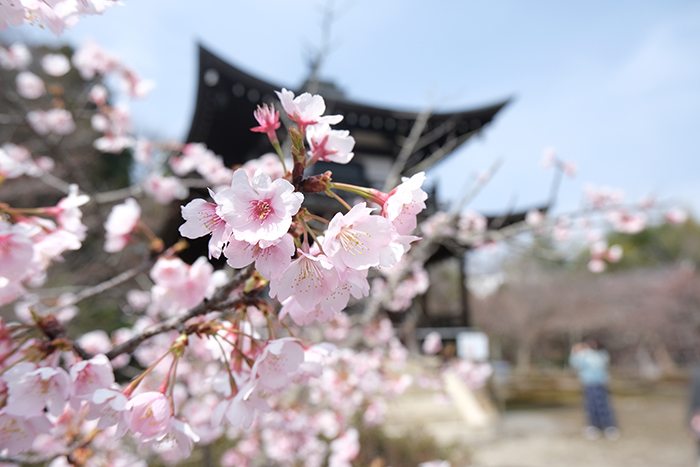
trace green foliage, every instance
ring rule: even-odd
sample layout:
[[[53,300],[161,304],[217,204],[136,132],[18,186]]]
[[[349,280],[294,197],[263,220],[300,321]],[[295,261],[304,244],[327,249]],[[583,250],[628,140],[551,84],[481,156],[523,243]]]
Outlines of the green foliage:
[[[677,225],[664,224],[659,226],[650,227],[639,233],[631,235],[613,233],[608,236],[608,244],[618,244],[622,246],[624,253],[623,258],[619,264],[610,265],[612,270],[628,269],[638,267],[654,266],[675,263],[682,261],[689,261],[696,265],[700,265],[700,226],[692,219],[683,224]]]

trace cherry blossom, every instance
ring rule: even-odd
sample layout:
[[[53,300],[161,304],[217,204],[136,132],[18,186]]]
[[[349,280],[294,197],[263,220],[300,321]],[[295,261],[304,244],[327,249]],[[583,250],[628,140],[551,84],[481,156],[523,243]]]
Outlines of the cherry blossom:
[[[331,455],[329,459],[329,467],[349,467],[352,465],[351,461],[357,457],[360,451],[358,430],[351,428],[338,438],[331,443]]]
[[[197,238],[211,234],[211,238],[209,242],[209,256],[216,258],[220,257],[224,244],[228,241],[232,233],[232,229],[221,216],[221,205],[227,203],[227,198],[214,193],[210,189],[210,194],[216,203],[211,203],[201,199],[195,199],[191,201],[186,205],[181,207],[182,216],[186,222],[179,229],[180,234],[187,238]]]
[[[168,204],[176,199],[183,199],[187,197],[188,193],[188,189],[183,185],[179,179],[175,177],[163,176],[156,174],[152,174],[144,181],[144,190],[156,200],[159,204]]]
[[[281,274],[278,278],[274,278],[270,283],[270,294],[281,302],[293,296],[297,303],[304,308],[311,308],[317,305],[337,287],[339,279],[338,274],[331,264],[326,256],[322,254],[313,255],[298,249],[298,256]]]
[[[647,216],[643,213],[637,213],[621,209],[619,210],[611,211],[607,216],[614,229],[622,233],[631,234],[636,234],[643,230],[647,222]]]
[[[137,226],[141,215],[141,208],[133,198],[129,198],[123,203],[113,207],[105,223],[106,238],[104,250],[111,253],[123,250],[126,245],[129,241],[133,232]]]
[[[415,230],[417,223],[417,215],[426,207],[425,202],[427,198],[427,194],[422,190],[422,186],[425,181],[425,176],[424,172],[419,172],[411,177],[402,179],[402,183],[395,188],[386,195],[382,194],[378,196],[379,202],[382,207],[382,215],[390,221],[398,233],[402,235],[407,235]]]
[[[38,133],[42,135],[53,134],[64,136],[69,134],[75,131],[75,123],[70,112],[64,109],[55,108],[47,111],[38,110],[30,111],[27,115],[27,119],[32,128]]]
[[[192,308],[214,292],[214,289],[219,282],[218,277],[214,275],[213,267],[204,257],[200,257],[190,266],[178,258],[160,258],[153,267],[150,274],[156,285],[152,289],[153,298],[161,309],[166,310],[171,314],[180,309]]]
[[[672,208],[667,211],[664,215],[666,221],[672,224],[683,224],[687,221],[688,217],[688,213],[684,210],[676,207],[677,208]]]
[[[70,63],[67,57],[62,54],[46,54],[41,60],[41,65],[44,71],[49,75],[55,77],[61,77],[70,71]]]
[[[13,225],[0,220],[0,278],[4,278],[10,281],[18,277],[22,277],[27,270],[32,258],[34,249],[30,234],[30,229],[22,225]]]
[[[252,376],[258,378],[257,383],[259,387],[270,390],[275,391],[282,389],[290,382],[293,375],[298,371],[299,367],[304,360],[304,352],[302,347],[296,339],[292,338],[283,338],[268,342],[260,357],[256,361],[252,369]]]
[[[442,340],[440,334],[434,331],[425,336],[422,346],[423,352],[427,354],[432,355],[436,354],[442,350]]]
[[[29,66],[32,60],[32,56],[27,46],[21,43],[15,43],[6,48],[0,46],[0,67],[7,70],[24,70]],[[2,23],[0,23],[0,29],[2,29]]]
[[[279,113],[271,104],[264,104],[258,106],[254,112],[254,116],[259,125],[250,129],[252,132],[265,133],[268,137],[270,141],[277,141],[276,131],[280,126],[281,124],[279,120]]]
[[[236,395],[231,398],[222,400],[215,409],[213,415],[213,420],[216,425],[220,424],[225,418],[233,428],[246,429],[250,428],[254,421],[258,412],[267,410],[269,407],[264,400],[259,395],[256,384],[252,382],[249,382],[241,387]]]
[[[339,115],[322,116],[326,109],[325,102],[321,96],[304,93],[295,97],[294,93],[286,89],[280,91],[275,91],[285,111],[290,119],[298,125],[302,132],[310,125],[323,124],[333,125],[342,121],[343,117]]]
[[[91,399],[95,391],[102,388],[107,388],[114,384],[114,378],[113,371],[108,359],[103,354],[99,354],[89,360],[85,360],[75,363],[70,369],[70,375],[73,386],[73,396],[79,399]]]
[[[4,378],[8,388],[8,397],[5,409],[7,414],[27,418],[42,416],[45,406],[50,414],[57,416],[62,412],[72,391],[70,379],[66,371],[61,368],[42,367],[38,368],[29,363],[20,363],[4,374]]]
[[[254,262],[257,270],[267,278],[271,279],[278,276],[291,262],[291,258],[296,250],[293,239],[290,234],[285,234],[279,239],[273,242],[261,241],[256,244],[230,239],[228,244],[224,250],[224,254],[227,258],[227,263],[234,268],[242,268]]]
[[[93,393],[89,403],[89,409],[86,418],[89,420],[98,420],[97,426],[102,429],[117,426],[115,434],[118,437],[123,436],[128,429],[127,420],[125,420],[125,416],[130,407],[127,397],[119,390],[108,388],[98,388]]]
[[[615,263],[621,260],[623,253],[622,247],[619,245],[613,245],[609,247],[605,241],[600,240],[591,244],[590,249],[590,256],[591,258],[588,263],[588,268],[591,272],[598,273],[603,272],[607,267],[607,263]]]
[[[8,455],[13,456],[23,453],[30,450],[37,436],[48,431],[51,427],[51,423],[44,416],[30,417],[30,418],[11,415],[5,410],[0,413],[0,445]]]
[[[306,130],[306,135],[310,148],[309,153],[312,163],[318,161],[328,161],[342,164],[346,164],[351,161],[354,155],[352,151],[356,142],[347,130],[332,130],[328,124],[312,125]]]
[[[297,213],[303,200],[303,194],[294,191],[294,187],[287,181],[283,179],[277,179],[273,181],[265,174],[259,171],[251,180],[243,169],[239,169],[234,172],[231,187],[218,195],[228,200],[230,204],[222,206],[221,215],[231,227],[234,236],[237,240],[255,243],[262,240],[273,241],[282,237],[290,228],[293,215]]]
[[[283,166],[278,156],[272,153],[267,153],[258,158],[247,161],[241,168],[245,170],[250,178],[254,178],[256,171],[261,171],[268,175],[272,180],[283,177],[285,175]]]
[[[33,73],[25,71],[17,74],[16,79],[17,91],[20,96],[26,99],[36,99],[44,95],[46,91],[44,83],[38,76]]]
[[[153,391],[149,391],[138,394],[129,400],[126,406],[125,419],[130,431],[139,441],[144,442],[155,440],[165,435],[169,429],[172,416],[170,404],[165,395],[160,392]]]
[[[367,269],[374,266],[389,266],[386,259],[387,249],[391,250],[391,245],[395,232],[392,226],[385,218],[372,214],[373,209],[367,207],[365,203],[358,203],[346,214],[338,213],[333,217],[328,226],[323,244],[325,252],[334,264],[355,269]]]

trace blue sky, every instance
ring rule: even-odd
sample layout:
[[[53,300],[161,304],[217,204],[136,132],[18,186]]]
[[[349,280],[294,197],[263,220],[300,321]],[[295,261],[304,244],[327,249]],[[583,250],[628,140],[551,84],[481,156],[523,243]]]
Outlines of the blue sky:
[[[623,187],[633,198],[653,193],[695,209],[700,207],[700,159],[698,152],[700,111],[700,3],[689,1],[496,2],[395,0],[336,1],[340,14],[333,28],[334,48],[323,70],[323,76],[334,80],[357,100],[419,110],[429,104],[442,111],[486,104],[511,96],[515,100],[479,139],[471,142],[432,172],[446,198],[459,196],[469,174],[483,170],[499,157],[505,163],[495,178],[474,203],[474,207],[490,211],[506,206],[533,204],[546,198],[550,174],[539,166],[544,147],[555,146],[562,158],[574,161],[579,167],[578,177],[564,186],[559,207],[567,210],[578,205],[582,185],[588,182]],[[78,42],[89,37],[97,40],[158,84],[150,98],[134,106],[137,124],[151,134],[184,138],[190,123],[196,88],[196,42],[200,41],[243,68],[284,85],[297,86],[306,74],[306,52],[319,37],[320,2],[270,0],[253,2],[200,0],[193,2],[174,2],[170,0],[124,0],[123,5],[112,9],[102,17],[86,18],[59,40]],[[26,28],[35,40],[57,41],[51,34]]]

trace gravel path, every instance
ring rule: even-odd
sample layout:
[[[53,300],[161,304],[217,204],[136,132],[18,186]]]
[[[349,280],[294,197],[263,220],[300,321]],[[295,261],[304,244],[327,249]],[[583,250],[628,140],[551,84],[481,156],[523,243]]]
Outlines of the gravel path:
[[[445,398],[427,397],[402,401],[404,416],[399,425],[407,426],[409,422],[407,414],[412,414],[413,424],[417,421],[442,444],[459,446],[470,451],[473,467],[697,467],[694,441],[685,428],[685,390],[681,385],[642,396],[614,397],[613,402],[622,431],[622,437],[614,442],[605,439],[589,440],[582,435],[583,410],[575,405],[556,408],[516,410],[507,412],[492,430],[469,430]]]
[[[583,411],[578,407],[515,411],[506,414],[501,423],[499,436],[494,440],[474,447],[474,465],[480,467],[592,467],[685,467],[696,466],[694,442],[684,426],[685,400],[682,387],[668,393],[629,397],[615,397],[613,401],[622,431],[622,437],[614,442],[603,439],[592,441],[582,437]]]

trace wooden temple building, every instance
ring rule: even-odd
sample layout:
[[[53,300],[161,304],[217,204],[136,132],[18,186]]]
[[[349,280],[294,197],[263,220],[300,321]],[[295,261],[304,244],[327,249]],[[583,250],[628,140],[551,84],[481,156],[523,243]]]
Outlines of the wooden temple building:
[[[284,86],[263,80],[248,73],[200,45],[199,52],[198,87],[195,108],[187,141],[205,143],[212,151],[222,156],[227,166],[238,165],[272,150],[266,136],[249,130],[254,125],[253,112],[258,105],[278,101],[274,92]],[[349,130],[356,141],[353,160],[348,164],[318,163],[315,169],[319,173],[331,168],[335,180],[381,189],[397,156],[421,113],[374,106],[347,99],[340,90],[328,83],[320,83],[316,92],[324,97],[327,107],[326,114],[341,114],[345,119],[334,128]],[[409,175],[428,168],[451,154],[457,148],[482,131],[509,101],[505,100],[491,105],[452,112],[431,113],[403,169],[402,175]],[[442,310],[432,310],[427,304],[441,302],[430,297],[430,289],[423,299],[424,315],[419,326],[470,326],[468,293],[466,287],[465,255],[468,245],[444,245],[438,249],[428,266],[444,267],[445,262],[453,262],[459,290],[459,303],[450,303]],[[523,219],[525,212],[489,217],[489,226],[497,228]],[[434,189],[428,211],[436,209]],[[297,93],[304,91],[305,86],[293,90]],[[202,252],[206,242],[202,242]]]

